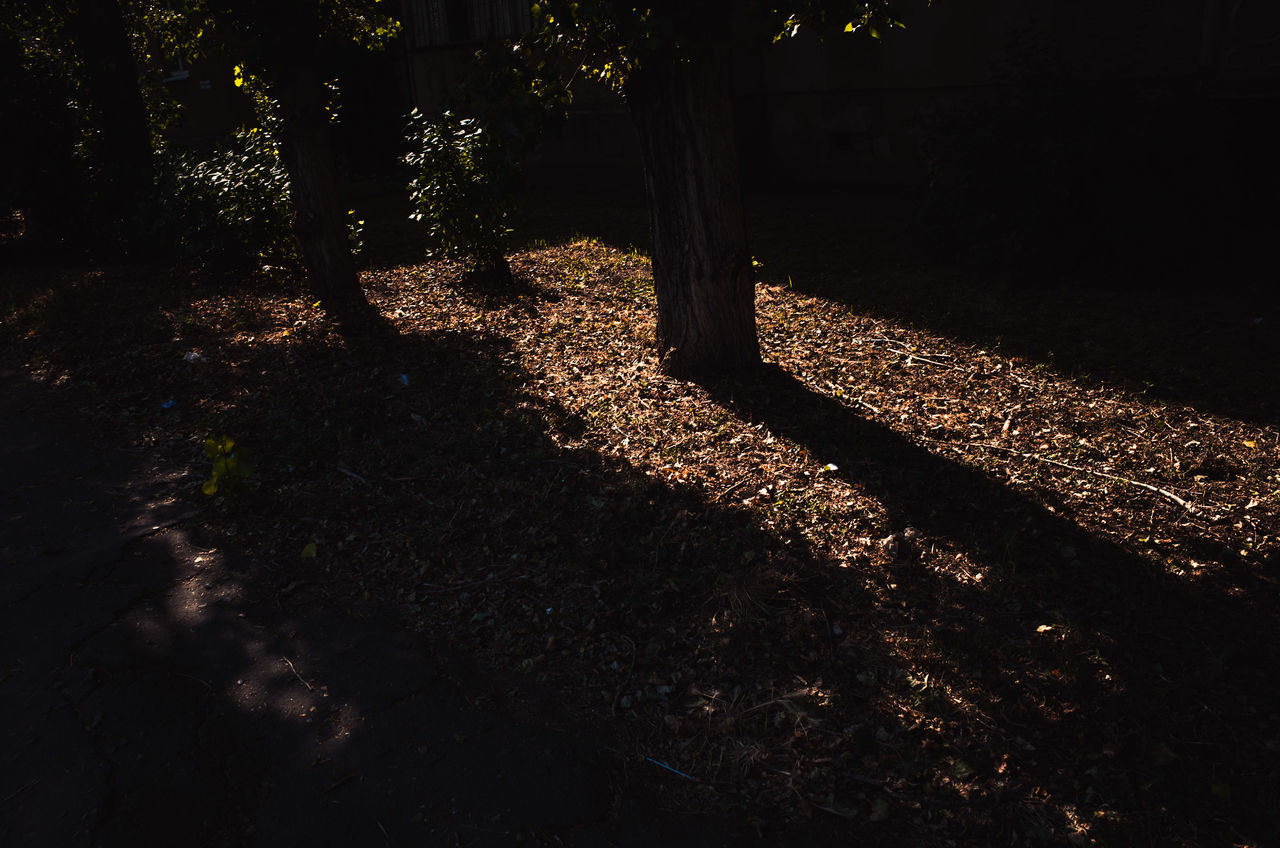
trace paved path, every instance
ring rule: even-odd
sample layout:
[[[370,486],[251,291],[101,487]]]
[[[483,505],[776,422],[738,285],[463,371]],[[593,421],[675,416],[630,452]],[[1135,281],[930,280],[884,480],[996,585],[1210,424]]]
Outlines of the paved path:
[[[178,486],[143,453],[124,452],[58,416],[55,400],[17,375],[0,373],[0,764],[0,846],[76,846],[677,845],[758,844],[744,820],[663,814],[655,802],[658,778],[642,786],[618,784],[619,763],[589,736],[557,715],[552,696],[484,679],[394,627],[394,617],[369,608],[364,615],[342,616],[265,592],[260,571],[244,552],[202,548],[182,520],[194,505],[169,496]]]

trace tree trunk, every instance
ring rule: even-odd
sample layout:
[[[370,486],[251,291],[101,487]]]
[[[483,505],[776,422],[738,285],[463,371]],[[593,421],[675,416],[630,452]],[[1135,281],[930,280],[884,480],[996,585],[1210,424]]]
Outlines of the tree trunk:
[[[361,289],[349,237],[347,215],[340,198],[336,164],[329,128],[325,86],[316,61],[310,57],[300,57],[295,54],[287,58],[272,70],[273,92],[279,103],[282,122],[281,154],[291,182],[291,197],[294,209],[293,228],[311,288],[329,314],[349,329],[364,328],[375,320],[376,314]]]
[[[751,369],[761,363],[755,321],[754,284],[746,242],[733,123],[728,49],[708,44],[684,62],[667,55],[650,57],[629,79],[625,92],[638,131],[645,172],[653,246],[653,270],[657,309],[657,344],[664,371],[674,376],[703,379]]]
[[[69,21],[71,34],[85,68],[83,83],[99,134],[94,152],[98,160],[100,179],[97,199],[100,206],[94,215],[109,228],[103,235],[108,242],[136,242],[138,214],[152,186],[152,149],[146,109],[141,92],[138,69],[133,56],[124,19],[117,0],[83,0],[73,5]]]

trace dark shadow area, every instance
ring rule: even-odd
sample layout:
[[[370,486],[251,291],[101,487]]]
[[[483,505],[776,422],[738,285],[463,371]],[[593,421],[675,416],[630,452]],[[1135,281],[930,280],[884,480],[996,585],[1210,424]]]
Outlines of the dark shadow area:
[[[968,752],[990,766],[1002,751],[1050,792],[1064,792],[1080,810],[1112,807],[1117,817],[1096,816],[1089,833],[1102,844],[1170,844],[1178,840],[1170,815],[1205,824],[1221,822],[1243,834],[1272,834],[1280,824],[1269,798],[1276,793],[1274,735],[1280,726],[1271,691],[1279,659],[1270,635],[1277,631],[1275,582],[1238,562],[1229,582],[1244,588],[1228,593],[1193,587],[979,472],[936,455],[832,399],[815,393],[783,371],[770,367],[760,378],[722,385],[714,391],[729,407],[802,445],[885,504],[893,529],[911,525],[922,534],[912,545],[962,551],[985,572],[982,582],[965,581],[907,560],[894,574],[903,609],[881,614],[878,622],[930,640],[936,673],[993,722],[986,752]],[[1037,646],[1016,665],[991,663],[1001,646],[1029,642]],[[1073,786],[1063,785],[1062,774],[1075,774]]]
[[[554,246],[576,238],[593,238],[625,251],[637,249],[647,254],[651,251],[648,214],[643,187],[639,184],[633,187],[611,187],[605,191],[548,189],[528,194],[521,202],[515,224],[515,234],[523,247]]]
[[[571,443],[589,424],[540,392],[503,333],[459,329],[335,341],[323,326],[293,325],[288,341],[258,339],[277,319],[245,311],[234,329],[201,329],[198,281],[152,300],[141,287],[123,307],[110,279],[50,294],[51,332],[95,317],[117,328],[118,345],[52,350],[48,371],[66,375],[49,408],[71,421],[79,405],[124,404],[130,435],[220,428],[260,457],[250,488],[234,498],[201,501],[203,528],[112,542],[104,558],[64,568],[38,545],[6,541],[5,575],[22,575],[6,592],[5,704],[12,779],[0,785],[14,844],[121,844],[151,841],[204,845],[360,843],[634,845],[847,844],[849,840],[926,844],[939,833],[974,844],[1061,840],[1070,831],[1062,809],[1087,812],[1099,843],[1164,845],[1193,833],[1215,843],[1276,831],[1274,745],[1280,731],[1269,684],[1277,670],[1274,584],[1223,551],[1237,595],[1187,584],[973,469],[939,457],[777,370],[714,390],[726,410],[796,441],[884,504],[892,530],[915,526],[926,544],[961,553],[985,573],[980,584],[912,562],[836,569],[783,529],[761,528],[758,516]],[[750,822],[740,784],[786,765],[785,757],[731,760],[692,790],[644,758],[670,742],[664,729],[700,691],[733,692],[764,669],[779,683],[822,680],[854,724],[828,729],[840,758],[829,790],[858,811],[853,821],[820,815],[797,826]],[[89,447],[67,451],[49,427],[45,456],[89,458],[59,478],[156,479],[157,460],[144,454],[98,469],[96,440],[74,427],[64,437]],[[775,726],[780,714],[744,701],[713,742],[733,752]],[[868,776],[929,797],[893,801],[903,820],[872,828]],[[175,358],[172,370],[123,399],[110,391],[139,355]],[[935,778],[955,761],[1000,779],[1000,792],[973,798]],[[46,395],[20,386],[4,394],[7,428],[24,428],[23,408],[44,408]],[[904,654],[915,657],[953,693],[916,692],[904,674]],[[169,451],[195,468],[175,486],[191,497],[206,470],[196,444]],[[737,584],[761,581],[756,611],[734,609]],[[538,295],[481,302],[494,311],[539,308]],[[203,366],[180,361],[190,333],[201,340]],[[965,730],[940,744],[926,726],[936,720]],[[689,663],[690,677],[654,685],[669,666]],[[886,606],[869,586],[890,581],[900,600]],[[25,458],[32,486],[48,476],[47,463]],[[47,536],[80,519],[80,508],[39,530]],[[223,394],[234,399],[215,415],[200,405]],[[607,749],[614,736],[640,742],[625,752]],[[1033,646],[1012,661],[1007,644]],[[930,648],[903,652],[903,637]]]
[[[526,376],[508,366],[502,339],[446,333],[434,338],[397,337],[344,353],[319,340],[291,353],[312,369],[343,371],[393,362],[413,375],[411,387],[397,393],[378,380],[335,381],[331,396],[309,399],[291,391],[289,355],[267,347],[243,349],[240,367],[268,378],[247,388],[241,411],[225,421],[260,453],[254,488],[228,503],[204,499],[201,525],[131,538],[120,534],[121,494],[166,479],[164,496],[193,495],[200,469],[160,469],[145,451],[103,464],[118,436],[96,440],[76,426],[46,427],[26,409],[66,418],[91,397],[89,364],[64,361],[73,388],[56,396],[8,378],[3,409],[6,478],[19,488],[6,513],[5,593],[3,842],[14,845],[349,845],[362,844],[729,845],[773,843],[844,844],[820,823],[764,838],[740,816],[668,809],[663,776],[652,766],[604,748],[608,720],[565,713],[552,682],[483,664],[486,626],[520,617],[538,644],[555,634],[573,650],[594,650],[586,633],[515,602],[555,609],[555,593],[594,592],[601,625],[622,629],[641,620],[648,605],[679,601],[696,624],[711,593],[707,573],[681,567],[695,556],[727,558],[769,543],[742,515],[712,517],[713,536],[680,539],[681,515],[698,508],[693,500],[585,453],[566,453],[547,437],[551,429],[576,426],[554,405],[536,413],[516,410]],[[427,589],[415,605],[390,601],[397,564],[340,543],[347,530],[376,535],[391,526],[401,542],[431,553],[423,568],[471,568],[481,588],[440,594]],[[563,557],[566,585],[485,597],[484,582],[519,584],[520,557]],[[273,516],[289,524],[286,538],[322,540],[319,558],[280,560],[268,537]],[[505,523],[475,525],[467,512],[480,499],[510,506]],[[151,391],[174,395],[188,409],[202,392],[198,376],[191,387],[149,387],[137,407],[151,409]],[[276,485],[293,473],[314,477],[317,486],[282,502]],[[376,489],[338,473],[334,463],[355,458]],[[33,523],[25,510],[41,497],[65,507]],[[358,444],[375,439],[388,469],[370,468]],[[93,504],[65,500],[67,487],[91,487]],[[670,568],[655,569],[655,548],[681,552]],[[521,516],[531,508],[556,522],[528,524]],[[373,514],[401,516],[400,522],[366,523]],[[412,481],[387,482],[383,470]]]

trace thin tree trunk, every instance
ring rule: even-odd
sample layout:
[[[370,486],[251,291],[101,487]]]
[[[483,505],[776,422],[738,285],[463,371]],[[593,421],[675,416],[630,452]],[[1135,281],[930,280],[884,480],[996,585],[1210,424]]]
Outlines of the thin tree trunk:
[[[340,198],[336,165],[326,108],[326,93],[318,64],[312,59],[295,55],[277,66],[272,75],[274,93],[280,105],[282,124],[281,152],[291,183],[291,197],[294,209],[293,229],[312,290],[330,315],[352,330],[362,328],[374,321],[376,314],[361,289],[349,238],[347,215]]]
[[[69,21],[71,34],[85,67],[83,82],[89,102],[96,113],[99,138],[95,152],[100,164],[99,219],[112,225],[112,231],[103,234],[107,241],[127,243],[136,240],[138,215],[142,204],[152,186],[152,148],[145,104],[141,93],[138,69],[130,47],[128,31],[117,0],[82,0],[73,5]]]
[[[754,284],[746,242],[734,132],[728,49],[710,44],[685,61],[666,56],[651,57],[628,81],[625,93],[637,128],[644,165],[653,243],[653,268],[657,310],[657,345],[666,373],[699,380],[751,369],[761,363],[755,320]]]

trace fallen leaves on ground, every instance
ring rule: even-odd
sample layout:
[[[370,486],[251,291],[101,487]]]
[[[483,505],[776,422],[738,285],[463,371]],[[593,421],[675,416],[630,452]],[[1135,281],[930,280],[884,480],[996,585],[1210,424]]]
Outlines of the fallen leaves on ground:
[[[632,769],[666,784],[673,805],[742,808],[763,820],[791,816],[860,820],[905,844],[1231,844],[1275,832],[1280,720],[1274,697],[1280,436],[1275,428],[1172,404],[1098,380],[1076,381],[1047,365],[865,313],[764,277],[756,293],[766,372],[704,387],[662,376],[653,355],[653,288],[646,257],[582,239],[517,253],[512,287],[476,291],[447,263],[408,264],[365,272],[363,286],[396,332],[363,342],[344,340],[290,277],[231,278],[152,269],[27,270],[5,306],[5,354],[139,448],[190,464],[191,498],[209,476],[205,439],[233,439],[257,458],[249,485],[219,498],[215,528],[271,568],[283,590],[340,605],[391,601],[411,625],[475,657],[482,668],[527,676],[549,690],[571,715],[606,734]]]

